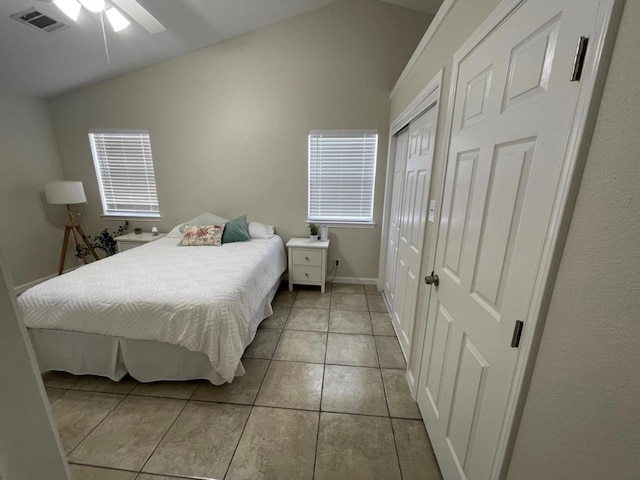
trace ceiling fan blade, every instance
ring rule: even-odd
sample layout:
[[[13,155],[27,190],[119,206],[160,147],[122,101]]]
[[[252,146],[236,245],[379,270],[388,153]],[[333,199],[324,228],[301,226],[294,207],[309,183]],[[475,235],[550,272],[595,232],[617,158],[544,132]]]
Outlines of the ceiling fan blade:
[[[166,30],[166,27],[152,15],[141,5],[135,0],[110,0],[117,6],[150,33],[155,34]]]

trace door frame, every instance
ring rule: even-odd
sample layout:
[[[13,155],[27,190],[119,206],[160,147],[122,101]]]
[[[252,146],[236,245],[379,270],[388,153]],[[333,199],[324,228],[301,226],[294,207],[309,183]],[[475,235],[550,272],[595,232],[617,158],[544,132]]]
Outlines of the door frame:
[[[53,480],[64,480],[70,478],[68,463],[52,413],[30,338],[21,316],[16,300],[16,293],[2,252],[0,249],[0,401],[4,410],[0,412],[0,427],[3,433],[0,437],[0,456],[4,457],[0,465],[0,478],[47,478]]]
[[[583,69],[576,104],[569,131],[556,196],[553,203],[550,226],[547,233],[532,294],[527,323],[523,330],[504,420],[501,430],[491,479],[497,480],[506,478],[521,419],[552,294],[587,157],[619,23],[621,18],[625,0],[600,0],[590,36],[589,47]],[[438,218],[434,225],[434,237],[427,261],[434,265],[440,229],[440,209],[444,196],[444,186],[449,157],[450,138],[453,127],[453,113],[458,84],[459,64],[486,37],[527,0],[503,0],[454,54],[447,112],[444,128],[444,158],[437,212]],[[429,328],[425,328],[421,341],[423,345]],[[424,314],[428,318],[428,304]]]
[[[443,78],[444,69],[440,69],[438,73],[434,76],[402,112],[390,123],[389,132],[389,145],[388,150],[385,183],[385,194],[383,206],[383,216],[377,286],[382,292],[386,271],[386,263],[389,220],[393,191],[393,177],[395,165],[396,143],[396,135],[412,121],[430,108],[438,108],[441,102],[441,86]],[[436,139],[437,137],[437,127],[440,110],[436,110]],[[383,295],[384,300],[388,310],[387,298]]]

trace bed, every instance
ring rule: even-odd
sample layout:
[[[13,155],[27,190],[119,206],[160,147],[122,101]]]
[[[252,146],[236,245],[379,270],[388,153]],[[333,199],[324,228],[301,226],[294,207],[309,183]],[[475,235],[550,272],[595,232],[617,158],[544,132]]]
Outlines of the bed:
[[[215,384],[231,382],[235,376],[244,375],[241,358],[245,348],[253,339],[260,322],[272,314],[271,304],[286,266],[283,241],[277,234],[270,237],[225,244],[220,247],[186,247],[177,245],[179,238],[167,237],[95,262],[31,288],[17,299],[28,327],[41,372],[60,370],[75,374],[88,374],[105,376],[117,381],[128,373],[139,381],[206,379]]]

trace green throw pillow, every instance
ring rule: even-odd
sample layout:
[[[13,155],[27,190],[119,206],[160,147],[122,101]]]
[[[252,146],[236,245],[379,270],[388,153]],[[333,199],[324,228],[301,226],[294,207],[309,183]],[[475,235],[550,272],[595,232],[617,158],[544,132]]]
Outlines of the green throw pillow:
[[[225,224],[222,240],[223,244],[227,243],[238,242],[246,241],[250,239],[246,217],[246,215],[243,215]]]

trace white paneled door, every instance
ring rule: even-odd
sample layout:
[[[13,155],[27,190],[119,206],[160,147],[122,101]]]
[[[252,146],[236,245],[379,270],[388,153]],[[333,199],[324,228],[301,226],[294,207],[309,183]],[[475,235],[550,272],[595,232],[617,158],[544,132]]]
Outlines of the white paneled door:
[[[402,199],[405,175],[407,151],[407,142],[409,134],[408,129],[406,129],[396,136],[396,146],[393,179],[392,182],[392,196],[389,220],[389,227],[387,245],[387,254],[383,289],[385,292],[390,308],[393,309],[395,302],[395,288],[396,266],[398,255],[398,242],[400,234],[400,228],[402,217],[401,213]]]
[[[401,219],[398,240],[398,251],[396,265],[395,290],[392,317],[401,347],[408,360],[415,322],[415,315],[422,259],[423,247],[429,200],[429,193],[435,136],[436,108],[432,107],[409,124],[408,147],[404,177],[401,207]]]
[[[454,59],[455,96],[435,267],[439,282],[430,299],[425,346],[418,384],[418,402],[445,479],[485,480],[499,477],[504,455],[504,424],[519,350],[510,346],[516,320],[525,321],[525,332],[546,239],[555,227],[554,206],[581,84],[569,80],[579,37],[590,34],[599,0],[533,0],[506,2],[500,7],[503,14],[486,34],[472,37]],[[407,263],[415,261],[413,247],[421,238],[411,236],[412,242],[401,243],[400,251]],[[406,292],[415,274],[407,269],[400,281],[407,284]]]

